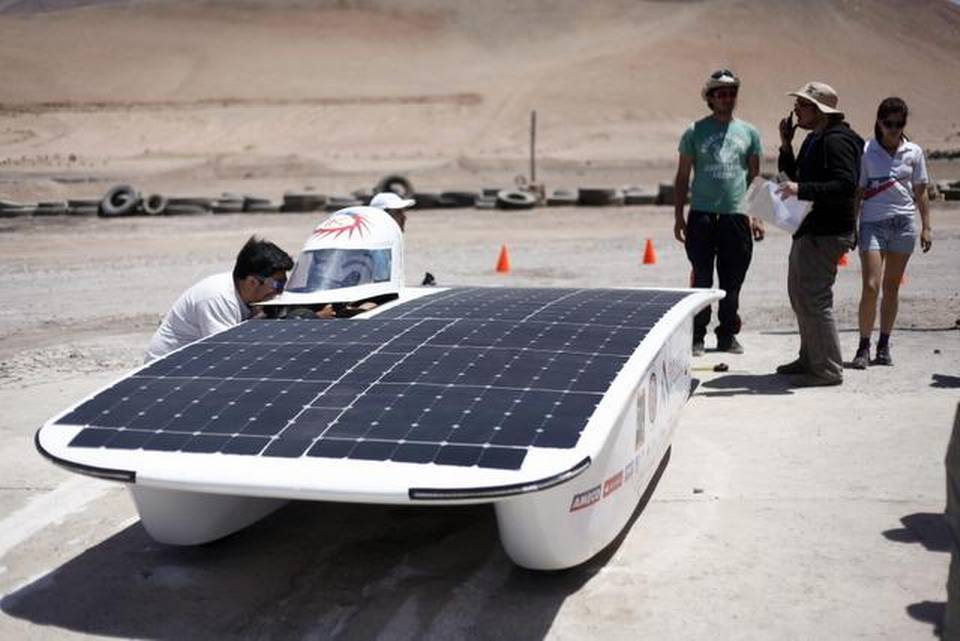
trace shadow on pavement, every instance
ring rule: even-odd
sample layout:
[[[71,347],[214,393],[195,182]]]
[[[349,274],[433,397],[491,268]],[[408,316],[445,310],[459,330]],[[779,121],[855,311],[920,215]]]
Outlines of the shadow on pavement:
[[[934,373],[932,377],[931,387],[938,388],[943,388],[947,389],[960,388],[960,377]]]
[[[883,536],[889,540],[902,543],[920,543],[926,550],[934,552],[949,552],[951,543],[949,529],[942,513],[915,513],[901,517],[902,528],[891,529],[883,532]]]
[[[951,542],[949,529],[942,513],[913,513],[900,518],[903,527],[884,531],[883,536],[891,541],[910,544],[920,543],[927,551],[949,553],[951,548]],[[910,617],[920,622],[932,625],[934,635],[938,635],[943,619],[946,606],[946,602],[925,600],[905,606]]]
[[[700,391],[698,395],[709,397],[722,397],[746,394],[753,395],[784,395],[793,393],[791,388],[790,377],[771,373],[758,375],[740,374],[731,374],[717,377],[702,383],[701,387],[716,391]]]
[[[547,635],[562,603],[602,569],[617,551],[630,527],[645,507],[669,460],[669,450],[624,531],[604,550],[584,565],[558,572],[532,572],[513,565],[500,548],[494,511],[490,506],[403,507],[294,502],[254,526],[212,544],[182,548],[154,543],[139,524],[129,527],[2,599],[0,607],[5,614],[37,624],[90,634],[142,639],[313,638],[350,640],[479,638],[488,639],[542,639]]]
[[[921,601],[907,606],[906,611],[910,617],[920,622],[934,626],[933,635],[939,637],[946,607],[946,602]]]

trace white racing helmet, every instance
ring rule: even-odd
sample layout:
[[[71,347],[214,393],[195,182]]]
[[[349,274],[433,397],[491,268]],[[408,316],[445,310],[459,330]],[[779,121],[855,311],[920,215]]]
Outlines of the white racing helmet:
[[[304,246],[290,274],[283,293],[263,304],[270,305],[309,305],[357,301],[377,296],[399,293],[403,286],[403,235],[397,223],[381,208],[357,206],[338,210],[318,225]]]

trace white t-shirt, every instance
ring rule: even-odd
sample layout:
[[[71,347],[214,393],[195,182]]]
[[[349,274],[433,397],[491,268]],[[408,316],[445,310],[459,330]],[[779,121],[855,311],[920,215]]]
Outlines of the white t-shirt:
[[[860,179],[860,186],[863,190],[863,202],[861,220],[874,222],[898,215],[914,215],[916,208],[912,186],[929,183],[923,150],[913,142],[902,141],[896,152],[892,156],[876,139],[871,139],[865,144],[862,160]]]
[[[152,338],[147,349],[146,361],[149,362],[185,345],[238,324],[251,316],[251,310],[242,300],[236,289],[231,273],[222,273],[205,278],[184,292],[177,300]]]

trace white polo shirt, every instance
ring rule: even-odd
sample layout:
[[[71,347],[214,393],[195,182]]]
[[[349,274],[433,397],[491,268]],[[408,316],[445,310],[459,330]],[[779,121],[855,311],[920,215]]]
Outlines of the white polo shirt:
[[[234,326],[249,318],[252,313],[249,307],[244,303],[236,289],[232,275],[228,272],[207,277],[185,291],[177,300],[150,341],[146,355],[146,363],[154,360],[180,347],[210,335]]]
[[[862,160],[860,179],[860,186],[863,190],[863,201],[861,219],[868,222],[874,222],[898,215],[913,215],[916,211],[913,190],[914,185],[926,184],[929,182],[923,150],[913,142],[902,141],[896,152],[891,155],[876,139],[871,139],[865,144]]]

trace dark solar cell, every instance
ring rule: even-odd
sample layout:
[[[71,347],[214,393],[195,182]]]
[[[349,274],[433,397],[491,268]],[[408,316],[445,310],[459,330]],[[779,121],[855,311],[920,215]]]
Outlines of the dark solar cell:
[[[259,454],[271,441],[267,438],[239,436],[231,439],[221,448],[221,452],[228,454],[253,455]]]
[[[77,407],[57,423],[84,426],[69,446],[254,455],[273,457],[327,457],[519,470],[529,447],[574,448],[598,402],[651,327],[686,294],[666,291],[496,288],[465,288],[446,291],[404,303],[366,320],[315,321],[311,320],[251,321],[194,344],[152,364]]]
[[[179,451],[193,436],[193,434],[161,432],[152,435],[143,445],[141,449],[153,451]]]

